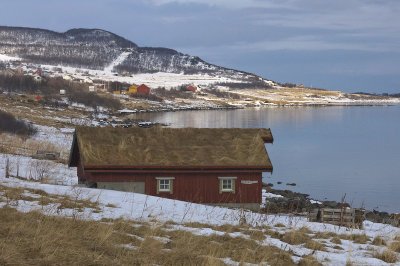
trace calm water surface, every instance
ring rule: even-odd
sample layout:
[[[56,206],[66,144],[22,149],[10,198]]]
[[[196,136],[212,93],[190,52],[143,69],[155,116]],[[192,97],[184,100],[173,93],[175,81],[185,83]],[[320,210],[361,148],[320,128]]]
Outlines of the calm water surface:
[[[262,127],[271,128],[275,140],[274,144],[267,144],[267,149],[274,167],[274,171],[272,175],[265,173],[263,182],[274,183],[274,188],[287,189],[309,194],[315,199],[340,201],[345,196],[347,202],[351,203],[354,208],[364,206],[369,209],[394,212],[400,212],[400,105],[394,106],[360,107],[321,107],[271,108],[236,110],[190,111],[159,113],[149,113],[136,116],[144,119],[169,124],[173,127],[222,127],[255,128]],[[294,187],[285,186],[289,182],[298,184]],[[278,185],[278,180],[284,184]]]

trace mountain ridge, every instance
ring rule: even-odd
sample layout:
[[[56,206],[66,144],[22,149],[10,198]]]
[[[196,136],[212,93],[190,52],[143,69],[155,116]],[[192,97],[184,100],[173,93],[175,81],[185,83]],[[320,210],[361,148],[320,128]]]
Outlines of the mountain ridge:
[[[235,75],[245,77],[260,78],[256,75],[215,65],[206,62],[197,56],[193,56],[181,53],[173,49],[161,47],[140,47],[135,43],[125,38],[106,30],[95,28],[90,29],[84,28],[75,28],[62,32],[58,32],[45,29],[22,27],[0,26],[0,54],[4,54],[19,57],[28,62],[39,64],[59,65],[101,70],[109,65],[124,52],[131,52],[124,61],[114,67],[113,71],[118,72],[143,73],[165,72],[169,73],[200,74],[208,74],[226,76],[230,76]]]

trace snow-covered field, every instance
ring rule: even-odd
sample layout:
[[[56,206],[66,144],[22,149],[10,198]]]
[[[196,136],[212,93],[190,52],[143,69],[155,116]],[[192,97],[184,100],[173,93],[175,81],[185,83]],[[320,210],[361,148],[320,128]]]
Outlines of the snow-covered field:
[[[317,90],[309,88],[292,88],[276,87],[276,89],[270,90],[233,90],[232,92],[256,101],[268,101],[267,105],[284,105],[288,106],[293,105],[347,105],[358,104],[362,105],[375,104],[400,104],[400,98],[380,97],[373,97],[365,95],[359,95],[349,94],[338,91],[331,91]]]
[[[90,207],[79,213],[79,218],[98,220],[105,218],[121,218],[146,222],[154,222],[155,218],[159,222],[173,222],[177,225],[171,226],[171,230],[187,230],[194,234],[208,236],[213,234],[222,235],[226,233],[212,228],[214,226],[227,224],[236,225],[244,218],[251,227],[258,226],[271,226],[276,232],[283,233],[306,227],[312,231],[310,235],[320,232],[331,232],[337,234],[364,234],[372,239],[378,235],[388,240],[400,234],[400,229],[391,226],[369,222],[364,222],[364,229],[352,229],[326,224],[308,222],[306,218],[287,215],[273,215],[261,214],[219,207],[215,207],[179,201],[132,193],[107,190],[92,189],[75,186],[64,186],[25,181],[14,178],[5,178],[2,170],[0,177],[1,185],[11,187],[39,189],[51,194],[64,195],[85,200],[98,201],[101,211],[94,212]],[[384,248],[375,246],[370,243],[358,244],[348,240],[342,240],[340,244],[327,243],[321,239],[315,241],[323,241],[327,247],[325,251],[313,251],[301,245],[292,245],[275,238],[268,236],[258,244],[267,246],[271,245],[287,251],[290,250],[293,254],[292,258],[295,262],[300,260],[302,256],[311,254],[326,265],[345,265],[350,258],[353,265],[386,265],[383,261],[373,258],[371,254],[371,250],[380,250]],[[61,215],[66,216],[77,215],[75,210],[65,209],[56,213],[56,206],[51,205],[43,206],[37,202],[20,200],[12,206],[18,210],[24,212],[38,210],[47,215]],[[195,222],[210,225],[200,228],[193,227],[184,224]],[[228,234],[232,237],[240,237],[249,238],[246,234],[239,232]],[[24,192],[28,196],[35,196],[28,192]],[[0,207],[6,204],[0,202]],[[341,249],[336,248],[339,244]]]
[[[21,199],[11,203],[5,199],[6,195],[0,194],[0,207],[8,205],[22,212],[37,210],[47,215],[61,215],[67,217],[78,217],[82,219],[99,221],[104,218],[120,218],[148,223],[161,223],[172,222],[166,230],[182,230],[190,232],[195,235],[209,236],[214,235],[222,235],[227,234],[214,226],[229,225],[236,226],[245,221],[250,230],[265,230],[260,228],[269,228],[274,232],[281,235],[306,228],[311,231],[307,234],[315,241],[325,246],[325,250],[315,250],[308,248],[303,244],[290,244],[265,232],[266,237],[262,240],[257,240],[258,245],[265,246],[274,246],[286,251],[291,251],[293,262],[299,262],[302,257],[310,254],[324,265],[345,265],[350,260],[353,265],[386,265],[383,261],[373,257],[374,252],[380,252],[387,247],[373,245],[372,241],[375,237],[379,236],[389,243],[397,236],[400,236],[400,229],[393,226],[365,221],[362,229],[353,229],[326,224],[309,222],[306,217],[297,216],[290,214],[274,214],[254,213],[249,211],[204,205],[127,192],[86,188],[77,185],[76,168],[69,168],[64,164],[51,161],[34,159],[27,156],[0,154],[0,185],[6,187],[32,189],[24,191],[24,195],[31,199],[29,201]],[[80,210],[64,208],[60,209],[56,202],[46,205],[32,199],[39,196],[31,191],[42,190],[49,194],[65,196],[75,199],[89,200],[99,204],[100,209],[85,208]],[[51,127],[40,126],[38,138],[44,138],[54,144],[63,145],[70,145],[72,130],[67,128],[56,129]],[[330,240],[316,237],[318,233],[330,233],[338,235],[364,235],[371,240],[364,243],[359,243],[343,238],[339,244],[330,242]],[[249,235],[242,231],[227,233],[230,237],[239,237],[250,239]],[[281,196],[263,191],[263,200]],[[229,258],[223,262],[234,265],[239,264]],[[8,160],[10,178],[6,178],[6,164]],[[191,226],[191,223],[201,223],[201,227]]]
[[[14,61],[18,61],[22,60],[20,58],[8,56],[9,55],[0,54],[0,63],[1,61],[4,62]]]

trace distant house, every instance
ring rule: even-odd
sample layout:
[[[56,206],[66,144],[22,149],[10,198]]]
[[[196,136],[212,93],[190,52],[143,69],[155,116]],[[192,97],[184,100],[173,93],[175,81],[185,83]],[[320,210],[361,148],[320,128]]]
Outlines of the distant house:
[[[132,84],[129,88],[127,92],[125,93],[128,94],[136,94],[137,92],[137,86],[134,84]]]
[[[78,182],[91,187],[128,191],[150,195],[192,202],[233,207],[241,207],[258,210],[262,200],[262,172],[272,172],[273,168],[264,144],[274,142],[270,129],[180,128],[163,128],[159,127],[145,128],[109,128],[77,127],[74,135],[69,160],[69,167],[77,167]]]
[[[83,82],[86,83],[93,84],[93,80],[87,77],[83,79]]]
[[[147,86],[143,84],[139,85],[141,86],[138,86],[136,90],[138,92],[135,92],[139,95],[141,95],[148,96],[150,93],[150,88]]]
[[[90,93],[91,92],[96,92],[97,90],[96,86],[94,85],[92,85],[88,87]]]
[[[35,70],[33,74],[36,75],[34,74],[41,76],[42,76],[42,69],[39,68],[38,70],[37,68],[36,72]]]
[[[38,94],[35,98],[36,101],[41,101],[42,99],[43,98],[39,95]]]
[[[192,85],[188,86],[187,86],[186,90],[189,91],[196,92],[197,91],[197,87],[196,87]]]
[[[63,78],[65,80],[72,81],[74,78],[69,75],[64,75]]]

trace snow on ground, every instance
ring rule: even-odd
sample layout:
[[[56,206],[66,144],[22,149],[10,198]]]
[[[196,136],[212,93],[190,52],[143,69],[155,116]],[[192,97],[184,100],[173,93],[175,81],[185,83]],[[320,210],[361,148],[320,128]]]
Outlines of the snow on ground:
[[[132,52],[124,52],[120,54],[110,65],[105,68],[104,67],[104,72],[111,74],[113,71],[114,67],[122,63],[131,53]]]
[[[45,140],[45,141],[54,145],[57,146],[64,148],[66,147],[70,147],[70,146],[72,142],[72,135],[75,129],[73,128],[62,128],[58,129],[58,128],[39,125],[35,125],[38,131],[36,135],[32,138],[39,140]]]
[[[1,169],[0,176],[0,181],[3,185],[13,187],[21,187],[41,189],[51,194],[75,195],[79,190],[83,199],[89,199],[98,200],[102,205],[113,204],[116,208],[106,209],[102,212],[98,213],[86,213],[87,218],[98,220],[102,218],[116,218],[123,217],[129,219],[137,219],[145,221],[149,221],[155,218],[160,221],[172,221],[178,223],[198,222],[213,225],[217,225],[230,224],[235,225],[239,224],[241,218],[245,218],[247,223],[254,226],[282,224],[287,227],[300,228],[305,226],[316,232],[332,232],[340,234],[356,233],[361,234],[365,232],[368,236],[373,237],[380,235],[389,235],[400,234],[400,229],[389,225],[374,223],[366,221],[364,224],[366,230],[356,229],[350,229],[322,223],[308,222],[306,217],[298,217],[291,215],[269,215],[240,210],[198,204],[135,193],[109,190],[96,189],[74,186],[63,186],[26,181],[14,178],[4,178],[4,169]],[[24,203],[19,205],[24,211]],[[76,171],[75,168],[70,171]],[[71,177],[76,180],[76,177]]]
[[[12,57],[7,55],[1,54],[0,55],[0,61],[6,62],[11,61],[20,61],[21,59],[17,57]]]
[[[354,98],[353,96],[339,91],[321,91],[310,89],[292,88],[276,87],[272,90],[261,90],[257,89],[253,90],[246,89],[240,90],[232,90],[229,92],[238,94],[244,97],[248,97],[252,98],[261,99],[269,102],[269,105],[283,104],[288,106],[293,105],[313,105],[317,104],[322,105],[341,105],[360,104],[364,105],[369,104],[396,104],[400,103],[400,98],[392,98],[388,97],[378,98],[366,96],[362,96]],[[311,91],[313,93],[307,93],[307,91]]]
[[[240,82],[236,76],[229,77],[215,76],[204,74],[183,74],[159,72],[155,73],[149,73],[133,74],[130,76],[118,76],[111,72],[113,68],[125,59],[129,54],[129,52],[124,52],[115,61],[103,70],[96,70],[90,69],[69,67],[58,65],[57,66],[51,65],[42,65],[42,68],[47,69],[60,68],[63,73],[55,73],[56,76],[72,75],[75,78],[83,79],[88,77],[95,79],[103,80],[105,83],[115,81],[123,82],[131,84],[145,84],[151,88],[164,87],[167,89],[180,86],[183,84],[191,84],[197,86],[205,86],[219,82]]]
[[[273,226],[279,223],[285,226],[275,229],[280,232],[287,232],[295,228],[306,227],[315,232],[333,232],[339,234],[365,234],[373,238],[378,235],[392,237],[400,234],[400,229],[387,225],[368,222],[364,222],[365,229],[350,229],[327,224],[308,222],[306,218],[287,215],[274,215],[260,214],[239,210],[203,205],[133,193],[108,190],[92,189],[75,186],[63,186],[31,182],[13,178],[5,178],[1,171],[0,181],[2,185],[12,187],[20,187],[43,190],[47,193],[61,195],[68,195],[73,198],[86,199],[99,202],[101,210],[100,212],[87,208],[80,214],[80,218],[99,220],[103,218],[123,218],[153,223],[155,219],[160,222],[174,221],[177,225],[170,225],[171,230],[187,230],[194,234],[208,236],[213,234],[222,235],[226,233],[212,228],[213,225],[219,225],[228,224],[237,225],[241,219],[245,218],[250,225],[262,225]],[[278,239],[267,236],[266,240],[258,241],[260,245],[272,245],[287,251],[292,250],[294,261],[299,261],[301,256],[311,254],[326,265],[345,265],[349,256],[354,265],[385,265],[382,261],[371,257],[369,252],[376,247],[369,244],[357,244],[343,239],[341,246],[343,250],[333,249],[334,244],[326,243],[327,251],[313,251],[301,245],[291,245]],[[72,215],[73,211],[68,209],[55,213],[55,206],[41,206],[36,202],[19,200],[13,207],[21,211],[25,212],[36,209],[50,215]],[[211,225],[207,228],[196,228],[184,223],[195,222]],[[228,233],[232,237],[239,237],[250,238],[242,232]],[[159,240],[166,242],[167,238]],[[0,206],[6,204],[1,202]]]
[[[54,184],[71,186],[77,184],[77,176],[76,169],[68,168],[67,165],[54,161],[35,159],[28,157],[16,155],[0,154],[0,176],[5,176],[6,166],[7,160],[9,167],[9,172],[10,176],[18,176],[21,178],[34,180],[38,181],[40,180]]]

